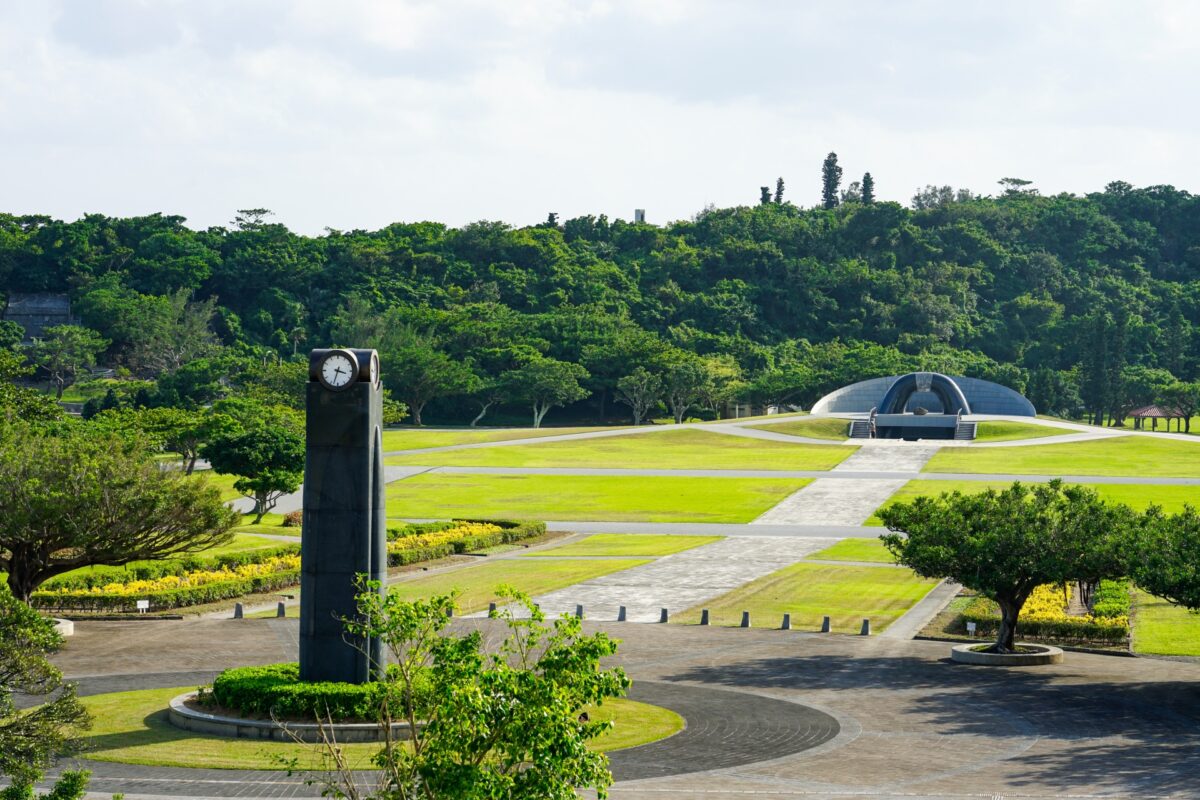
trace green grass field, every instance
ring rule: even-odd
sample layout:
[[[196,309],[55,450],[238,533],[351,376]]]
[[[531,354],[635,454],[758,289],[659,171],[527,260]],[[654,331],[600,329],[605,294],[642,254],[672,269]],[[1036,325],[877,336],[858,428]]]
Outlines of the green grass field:
[[[231,475],[224,475],[218,474],[210,470],[204,470],[193,473],[195,477],[220,490],[222,500],[228,502],[244,496],[232,487],[238,477]]]
[[[458,429],[429,429],[413,427],[385,430],[381,436],[384,452],[439,447],[530,438],[536,438],[593,431],[618,429],[610,427],[588,427],[485,429],[462,428]]]
[[[1062,475],[1120,475],[1158,477],[1200,477],[1200,443],[1167,440],[1144,436],[1126,436],[1102,440],[1005,448],[944,448],[928,462],[925,472],[941,472]]]
[[[983,421],[977,427],[977,434],[976,441],[983,442],[990,442],[1022,440],[1072,434],[1077,432],[1070,429],[1028,423],[1007,421]]]
[[[1180,511],[1186,503],[1200,507],[1200,487],[1190,486],[1143,484],[1081,484],[1095,490],[1104,499],[1110,502],[1124,504],[1140,511],[1152,505],[1158,505],[1171,513]],[[885,508],[897,502],[908,502],[920,496],[936,496],[945,492],[959,491],[965,494],[984,491],[989,488],[1004,489],[1012,484],[1004,482],[943,480],[920,480],[910,481],[890,497],[879,509]],[[866,521],[866,525],[882,525],[876,513]]]
[[[1135,590],[1132,620],[1133,628],[1132,646],[1135,653],[1152,655],[1185,656],[1200,656],[1200,615],[1139,590]]]
[[[849,421],[845,419],[833,418],[800,418],[775,424],[757,426],[762,430],[804,437],[842,441],[847,439]]]
[[[172,727],[165,711],[170,699],[196,687],[176,687],[97,695],[82,699],[96,721],[84,737],[86,759],[144,765],[201,768],[277,770],[285,769],[279,759],[299,758],[301,768],[315,769],[320,767],[319,746],[267,741],[251,741],[196,734]],[[609,752],[658,740],[683,729],[684,720],[668,709],[624,699],[610,699],[602,706],[588,709],[593,720],[613,720],[615,729],[590,743],[590,749]],[[369,769],[371,757],[380,749],[380,744],[340,744],[354,768]]]
[[[834,561],[851,561],[885,563],[894,563],[894,559],[878,539],[848,538],[840,541],[830,547],[813,554],[807,558],[812,559]]]
[[[828,470],[856,451],[853,447],[797,444],[752,439],[693,429],[665,430],[648,433],[580,440],[406,455],[389,457],[385,463],[469,466],[693,469],[765,469]]]
[[[724,537],[716,536],[652,535],[626,534],[599,534],[590,536],[580,541],[525,554],[521,557],[652,557],[668,555],[719,541]]]
[[[398,519],[503,518],[566,520],[677,522],[749,522],[810,481],[802,479],[778,479],[596,476],[423,474],[389,484],[387,491],[389,517]]]
[[[783,613],[790,613],[793,629],[819,630],[823,616],[829,615],[833,632],[858,633],[863,618],[870,618],[874,634],[884,629],[932,589],[937,582],[919,578],[905,568],[821,565],[800,562],[742,586],[727,594],[689,610],[675,618],[677,622],[693,624],[699,622],[701,607],[710,609],[710,623],[714,625],[739,625],[743,610],[750,611],[752,624],[757,627],[779,627]]]
[[[502,584],[511,586],[533,597],[600,576],[649,563],[650,559],[621,559],[539,560],[507,559],[398,582],[391,585],[388,591],[406,600],[447,594],[455,590],[460,592],[457,602],[460,613],[469,613],[486,609],[489,603],[497,600],[495,589]]]

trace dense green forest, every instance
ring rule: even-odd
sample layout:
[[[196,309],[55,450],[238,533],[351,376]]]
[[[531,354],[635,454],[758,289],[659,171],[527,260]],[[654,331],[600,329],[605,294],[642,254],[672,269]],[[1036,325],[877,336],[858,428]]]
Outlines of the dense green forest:
[[[64,387],[92,360],[129,378],[127,391],[110,392],[107,404],[198,406],[218,400],[242,374],[285,395],[307,349],[333,343],[381,349],[385,385],[419,423],[511,419],[561,406],[554,419],[610,419],[664,408],[677,416],[714,414],[730,401],[806,406],[832,388],[855,380],[918,368],[989,378],[1027,393],[1041,412],[1115,419],[1144,402],[1196,403],[1197,327],[1200,322],[1200,198],[1169,186],[1138,188],[1116,181],[1097,194],[1042,196],[1021,181],[1007,180],[994,198],[929,186],[909,206],[875,200],[858,185],[811,208],[785,201],[782,181],[756,205],[705,209],[690,219],[659,226],[588,216],[520,228],[486,220],[455,229],[436,222],[397,223],[379,230],[329,231],[319,237],[294,234],[261,209],[242,211],[230,226],[193,231],[179,215],[112,218],[93,213],[70,223],[38,215],[0,215],[0,293],[68,292],[81,327],[27,349],[28,357]]]

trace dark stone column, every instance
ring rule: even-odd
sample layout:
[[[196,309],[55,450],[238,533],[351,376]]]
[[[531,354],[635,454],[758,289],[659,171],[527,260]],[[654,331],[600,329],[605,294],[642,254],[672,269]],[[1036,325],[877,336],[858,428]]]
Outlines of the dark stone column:
[[[379,642],[350,642],[344,634],[342,619],[356,615],[354,580],[360,573],[382,582],[386,577],[386,518],[381,441],[382,392],[368,381],[357,382],[340,391],[331,391],[315,380],[307,384],[307,446],[303,501],[300,631],[299,636],[300,678],[306,681],[338,681],[361,683],[375,678],[382,662]]]

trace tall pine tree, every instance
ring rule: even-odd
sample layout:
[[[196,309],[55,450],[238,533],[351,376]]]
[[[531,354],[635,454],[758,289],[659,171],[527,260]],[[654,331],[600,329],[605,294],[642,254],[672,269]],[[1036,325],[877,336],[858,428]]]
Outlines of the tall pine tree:
[[[838,166],[836,153],[830,152],[824,161],[822,169],[822,204],[825,209],[834,209],[839,203],[838,191],[843,173],[842,167]]]
[[[782,177],[778,177],[774,197],[774,204],[780,204],[783,202],[784,188],[784,181]]]
[[[872,204],[875,200],[873,176],[868,172],[863,175],[861,186],[861,202],[864,204]]]
[[[769,186],[762,186],[760,189],[760,204],[765,205],[770,204],[772,199],[771,191]]]

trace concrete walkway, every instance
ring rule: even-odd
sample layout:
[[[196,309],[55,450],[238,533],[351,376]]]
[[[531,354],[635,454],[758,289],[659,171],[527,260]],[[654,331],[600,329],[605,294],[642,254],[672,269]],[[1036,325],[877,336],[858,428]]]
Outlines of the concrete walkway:
[[[916,475],[938,450],[936,446],[914,445],[902,442],[873,442],[863,446],[823,477],[796,492],[754,520],[752,525],[801,524],[862,525],[894,493],[907,483],[909,475]],[[898,477],[845,479],[837,476],[846,473],[856,474],[865,472],[900,473]]]
[[[746,537],[723,540],[659,558],[648,564],[609,574],[533,598],[549,616],[575,612],[577,603],[583,605],[586,619],[615,621],[621,604],[627,607],[627,622],[658,622],[663,608],[674,614],[729,592],[751,581],[802,560],[808,555],[834,544],[836,538],[808,538],[797,541],[771,537]],[[483,613],[470,616],[487,616]]]

